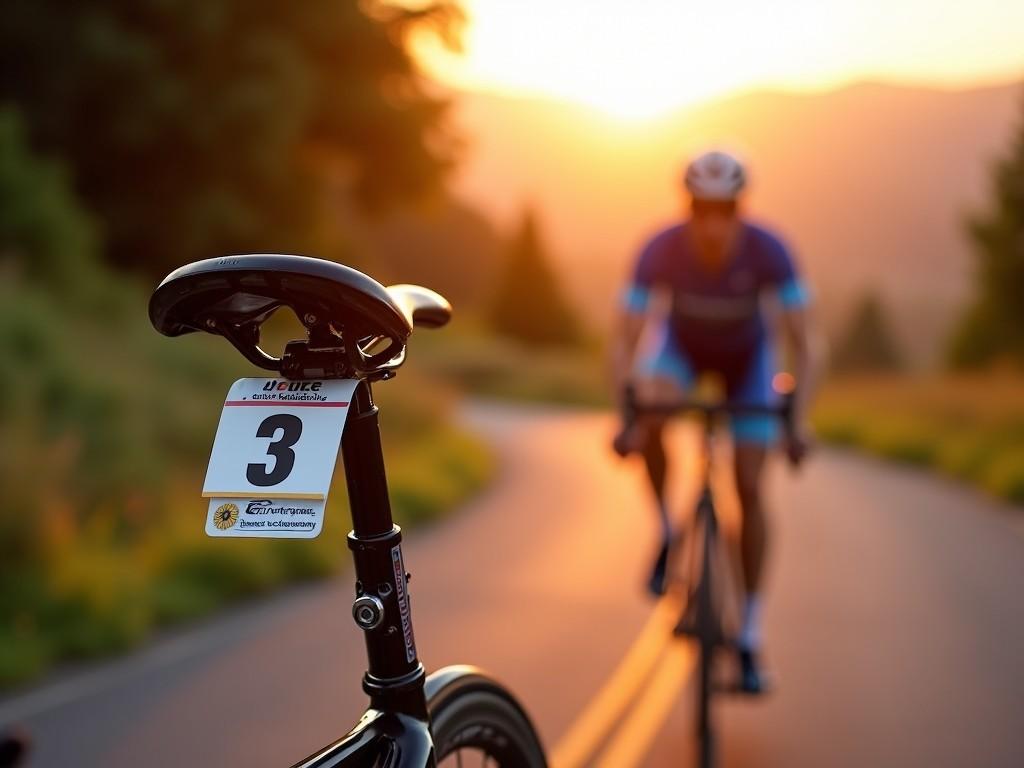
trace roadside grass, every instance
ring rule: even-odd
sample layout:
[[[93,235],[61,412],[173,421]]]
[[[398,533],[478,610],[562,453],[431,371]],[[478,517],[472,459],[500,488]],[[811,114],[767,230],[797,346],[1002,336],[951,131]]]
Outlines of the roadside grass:
[[[17,592],[16,606],[5,605],[7,615],[0,631],[0,686],[29,681],[60,660],[89,659],[137,646],[157,628],[206,616],[231,603],[270,592],[286,584],[328,577],[349,561],[346,536],[351,526],[340,463],[332,489],[323,532],[314,540],[209,539],[204,532],[206,505],[200,497],[202,473],[181,477],[168,494],[157,500],[162,522],[128,544],[110,536],[117,520],[62,532],[48,542],[44,556],[20,573],[17,583],[9,583],[4,592]],[[493,469],[491,455],[477,438],[450,426],[439,425],[393,441],[384,429],[391,498],[397,523],[407,528],[436,521],[486,483]]]
[[[138,646],[159,627],[211,614],[229,603],[271,591],[287,583],[325,577],[349,560],[345,538],[350,526],[340,461],[322,535],[313,540],[211,540],[204,533],[206,508],[199,492],[223,397],[232,379],[255,374],[225,342],[197,334],[185,339],[162,339],[148,326],[142,292],[121,284],[96,313],[71,315],[52,298],[12,282],[0,286],[0,371],[7,385],[0,414],[0,687],[26,683],[61,661],[92,658]],[[486,447],[451,423],[457,394],[408,365],[395,380],[376,387],[395,516],[401,525],[423,524],[436,519],[485,484],[493,467]]]
[[[828,382],[815,404],[814,421],[819,434],[826,441],[855,448],[899,462],[931,468],[980,487],[991,494],[1024,505],[1024,374],[1001,371],[984,374],[917,377],[880,376],[839,379]]]
[[[465,392],[480,396],[512,401],[545,403],[593,408],[605,408],[611,405],[610,389],[604,361],[604,351],[599,343],[591,342],[579,347],[544,347],[529,345],[493,335],[474,318],[457,316],[444,334],[414,340],[414,353],[418,362],[433,374],[452,382]]]

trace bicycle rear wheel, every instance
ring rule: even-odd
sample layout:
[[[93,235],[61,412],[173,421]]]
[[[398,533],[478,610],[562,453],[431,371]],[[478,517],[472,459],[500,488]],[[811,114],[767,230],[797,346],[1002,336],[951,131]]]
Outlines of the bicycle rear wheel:
[[[463,768],[500,766],[504,768],[546,768],[546,761],[540,741],[528,717],[513,696],[496,682],[470,667],[450,667],[434,673],[427,682],[428,706],[438,768]]]

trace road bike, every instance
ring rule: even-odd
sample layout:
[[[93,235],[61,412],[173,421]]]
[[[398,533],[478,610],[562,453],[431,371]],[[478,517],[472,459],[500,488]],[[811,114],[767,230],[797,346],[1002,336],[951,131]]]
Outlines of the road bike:
[[[416,653],[400,528],[393,523],[372,384],[392,378],[405,359],[407,341],[415,327],[441,327],[450,320],[451,306],[440,294],[415,285],[384,286],[363,273],[334,262],[304,256],[256,254],[198,261],[169,273],[150,298],[149,317],[157,331],[171,337],[199,331],[223,336],[250,362],[285,379],[274,386],[306,396],[319,382],[348,381],[353,386],[341,446],[353,526],[347,542],[355,563],[354,621],[365,635],[368,662],[362,685],[370,707],[350,733],[295,764],[295,768],[428,768],[433,766],[496,765],[512,768],[544,768],[546,761],[541,742],[526,712],[510,692],[484,672],[469,666],[450,666],[427,675]],[[284,306],[291,309],[305,328],[307,338],[289,342],[279,358],[260,348],[261,325]],[[297,435],[289,435],[290,421],[281,418],[260,435],[275,438],[268,448],[272,476],[293,461]],[[240,515],[238,505],[225,502],[212,520],[218,530],[236,525]],[[251,479],[258,483],[269,482],[257,472]],[[268,501],[256,510],[265,513]]]
[[[715,659],[718,651],[736,647],[725,618],[726,606],[732,581],[729,577],[729,559],[721,537],[712,491],[715,426],[725,416],[767,415],[779,418],[788,434],[793,429],[793,402],[791,394],[783,395],[779,404],[710,403],[690,400],[649,403],[639,401],[634,387],[627,387],[624,400],[624,414],[627,424],[639,418],[650,417],[666,418],[688,414],[699,415],[702,425],[701,487],[691,525],[686,535],[673,537],[669,557],[670,571],[683,596],[682,613],[673,630],[676,636],[692,639],[697,651],[695,725],[697,764],[702,768],[710,768],[716,764],[716,736],[711,715],[711,697],[718,686],[714,678]]]

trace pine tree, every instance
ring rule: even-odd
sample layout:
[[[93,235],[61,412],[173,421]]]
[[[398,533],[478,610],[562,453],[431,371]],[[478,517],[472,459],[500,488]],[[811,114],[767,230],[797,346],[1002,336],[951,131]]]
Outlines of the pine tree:
[[[955,331],[950,346],[950,360],[956,368],[979,367],[1002,359],[1024,364],[1024,119],[1022,119],[1010,151],[993,169],[990,200],[986,210],[975,215],[968,222],[968,231],[977,258],[976,273],[976,295]]]
[[[581,329],[575,314],[563,295],[542,243],[536,216],[532,210],[525,209],[519,227],[509,243],[504,265],[489,315],[491,325],[500,334],[529,343],[545,345],[573,345],[581,340]]]
[[[875,293],[869,292],[864,295],[852,314],[851,320],[834,353],[832,360],[832,369],[838,373],[894,371],[903,367],[903,359],[894,340],[890,325],[881,301]]]

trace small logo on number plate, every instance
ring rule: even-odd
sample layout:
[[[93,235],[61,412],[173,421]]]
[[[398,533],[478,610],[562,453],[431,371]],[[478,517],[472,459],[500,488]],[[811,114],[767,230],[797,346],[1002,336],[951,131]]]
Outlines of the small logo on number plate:
[[[238,519],[239,513],[239,507],[233,503],[224,503],[215,510],[213,521],[215,526],[221,530],[225,530],[234,526]]]

